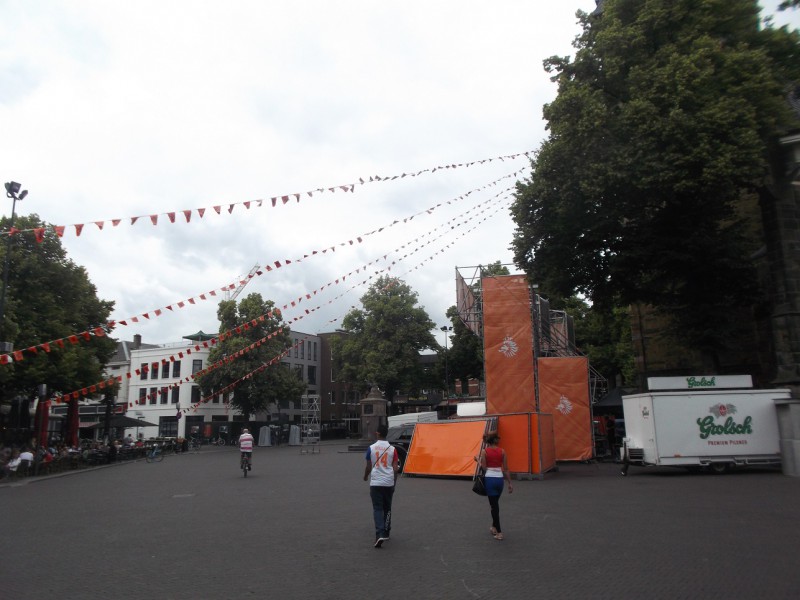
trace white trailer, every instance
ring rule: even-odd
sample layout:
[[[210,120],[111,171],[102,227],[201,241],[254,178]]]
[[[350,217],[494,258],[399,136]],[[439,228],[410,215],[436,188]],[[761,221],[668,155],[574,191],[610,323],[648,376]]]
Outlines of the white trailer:
[[[623,465],[622,474],[626,475],[629,464],[647,466],[708,467],[717,472],[724,472],[734,466],[764,464],[779,464],[781,460],[776,400],[789,399],[792,395],[788,389],[757,390],[751,389],[714,389],[713,385],[700,387],[699,378],[684,378],[696,383],[686,390],[650,392],[622,397],[626,432],[620,452]],[[701,379],[713,383],[717,378]]]

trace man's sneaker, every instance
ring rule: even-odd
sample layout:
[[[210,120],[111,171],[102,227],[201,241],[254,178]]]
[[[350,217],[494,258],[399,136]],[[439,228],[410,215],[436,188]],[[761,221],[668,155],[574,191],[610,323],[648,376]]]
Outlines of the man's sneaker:
[[[388,539],[380,536],[376,541],[374,545],[375,548],[381,548],[382,544]]]

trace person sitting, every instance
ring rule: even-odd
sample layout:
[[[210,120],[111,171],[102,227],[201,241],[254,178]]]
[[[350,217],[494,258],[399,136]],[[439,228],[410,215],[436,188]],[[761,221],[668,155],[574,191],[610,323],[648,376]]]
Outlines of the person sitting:
[[[17,472],[21,462],[19,449],[14,448],[11,455],[5,465],[4,469],[4,473],[7,477]]]

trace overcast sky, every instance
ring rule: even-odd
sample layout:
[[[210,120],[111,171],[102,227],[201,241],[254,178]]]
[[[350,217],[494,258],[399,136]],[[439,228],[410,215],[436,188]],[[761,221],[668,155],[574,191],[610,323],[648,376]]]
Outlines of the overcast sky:
[[[571,43],[579,31],[575,11],[593,11],[595,0],[554,0],[395,2],[331,0],[283,2],[119,1],[5,1],[0,6],[0,179],[20,181],[30,194],[17,208],[18,214],[36,213],[49,224],[66,226],[62,242],[72,260],[85,267],[101,298],[116,302],[113,319],[128,321],[111,335],[128,341],[138,332],[148,343],[170,343],[198,330],[217,333],[216,300],[207,293],[237,281],[255,265],[286,265],[251,280],[239,297],[255,291],[282,306],[303,297],[300,307],[283,312],[293,329],[310,333],[333,331],[366,290],[364,264],[370,275],[396,261],[388,274],[400,276],[419,294],[419,302],[438,326],[446,324],[445,310],[455,303],[455,270],[496,261],[511,263],[510,186],[529,172],[529,159],[520,153],[536,150],[546,134],[541,109],[557,92],[541,65],[545,57],[574,54]],[[799,13],[780,13],[775,21],[800,27]],[[271,198],[287,195],[291,201],[272,206]],[[370,182],[370,177],[403,175],[407,177]],[[466,165],[480,160],[514,155],[519,157]],[[9,215],[12,201],[3,199],[2,213]],[[780,0],[761,2],[772,13]],[[358,183],[350,192],[337,187]]]

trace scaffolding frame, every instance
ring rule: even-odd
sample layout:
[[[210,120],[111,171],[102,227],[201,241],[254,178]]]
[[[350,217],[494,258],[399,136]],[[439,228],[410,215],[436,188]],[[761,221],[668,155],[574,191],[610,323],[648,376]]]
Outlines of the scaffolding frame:
[[[320,452],[320,417],[321,411],[320,396],[316,394],[312,395],[305,394],[301,396],[301,421],[300,440],[301,438],[300,450],[301,454],[311,454]]]
[[[586,355],[576,348],[573,317],[562,310],[551,310],[548,300],[539,295],[537,291],[538,286],[529,284],[530,303],[533,332],[534,357],[585,357]],[[483,306],[483,296],[481,279],[484,275],[484,266],[456,267],[456,275],[459,317],[467,327],[482,340]],[[590,409],[608,393],[608,381],[589,363]],[[537,401],[538,406],[538,377],[536,377]],[[514,265],[500,265],[514,269]]]

